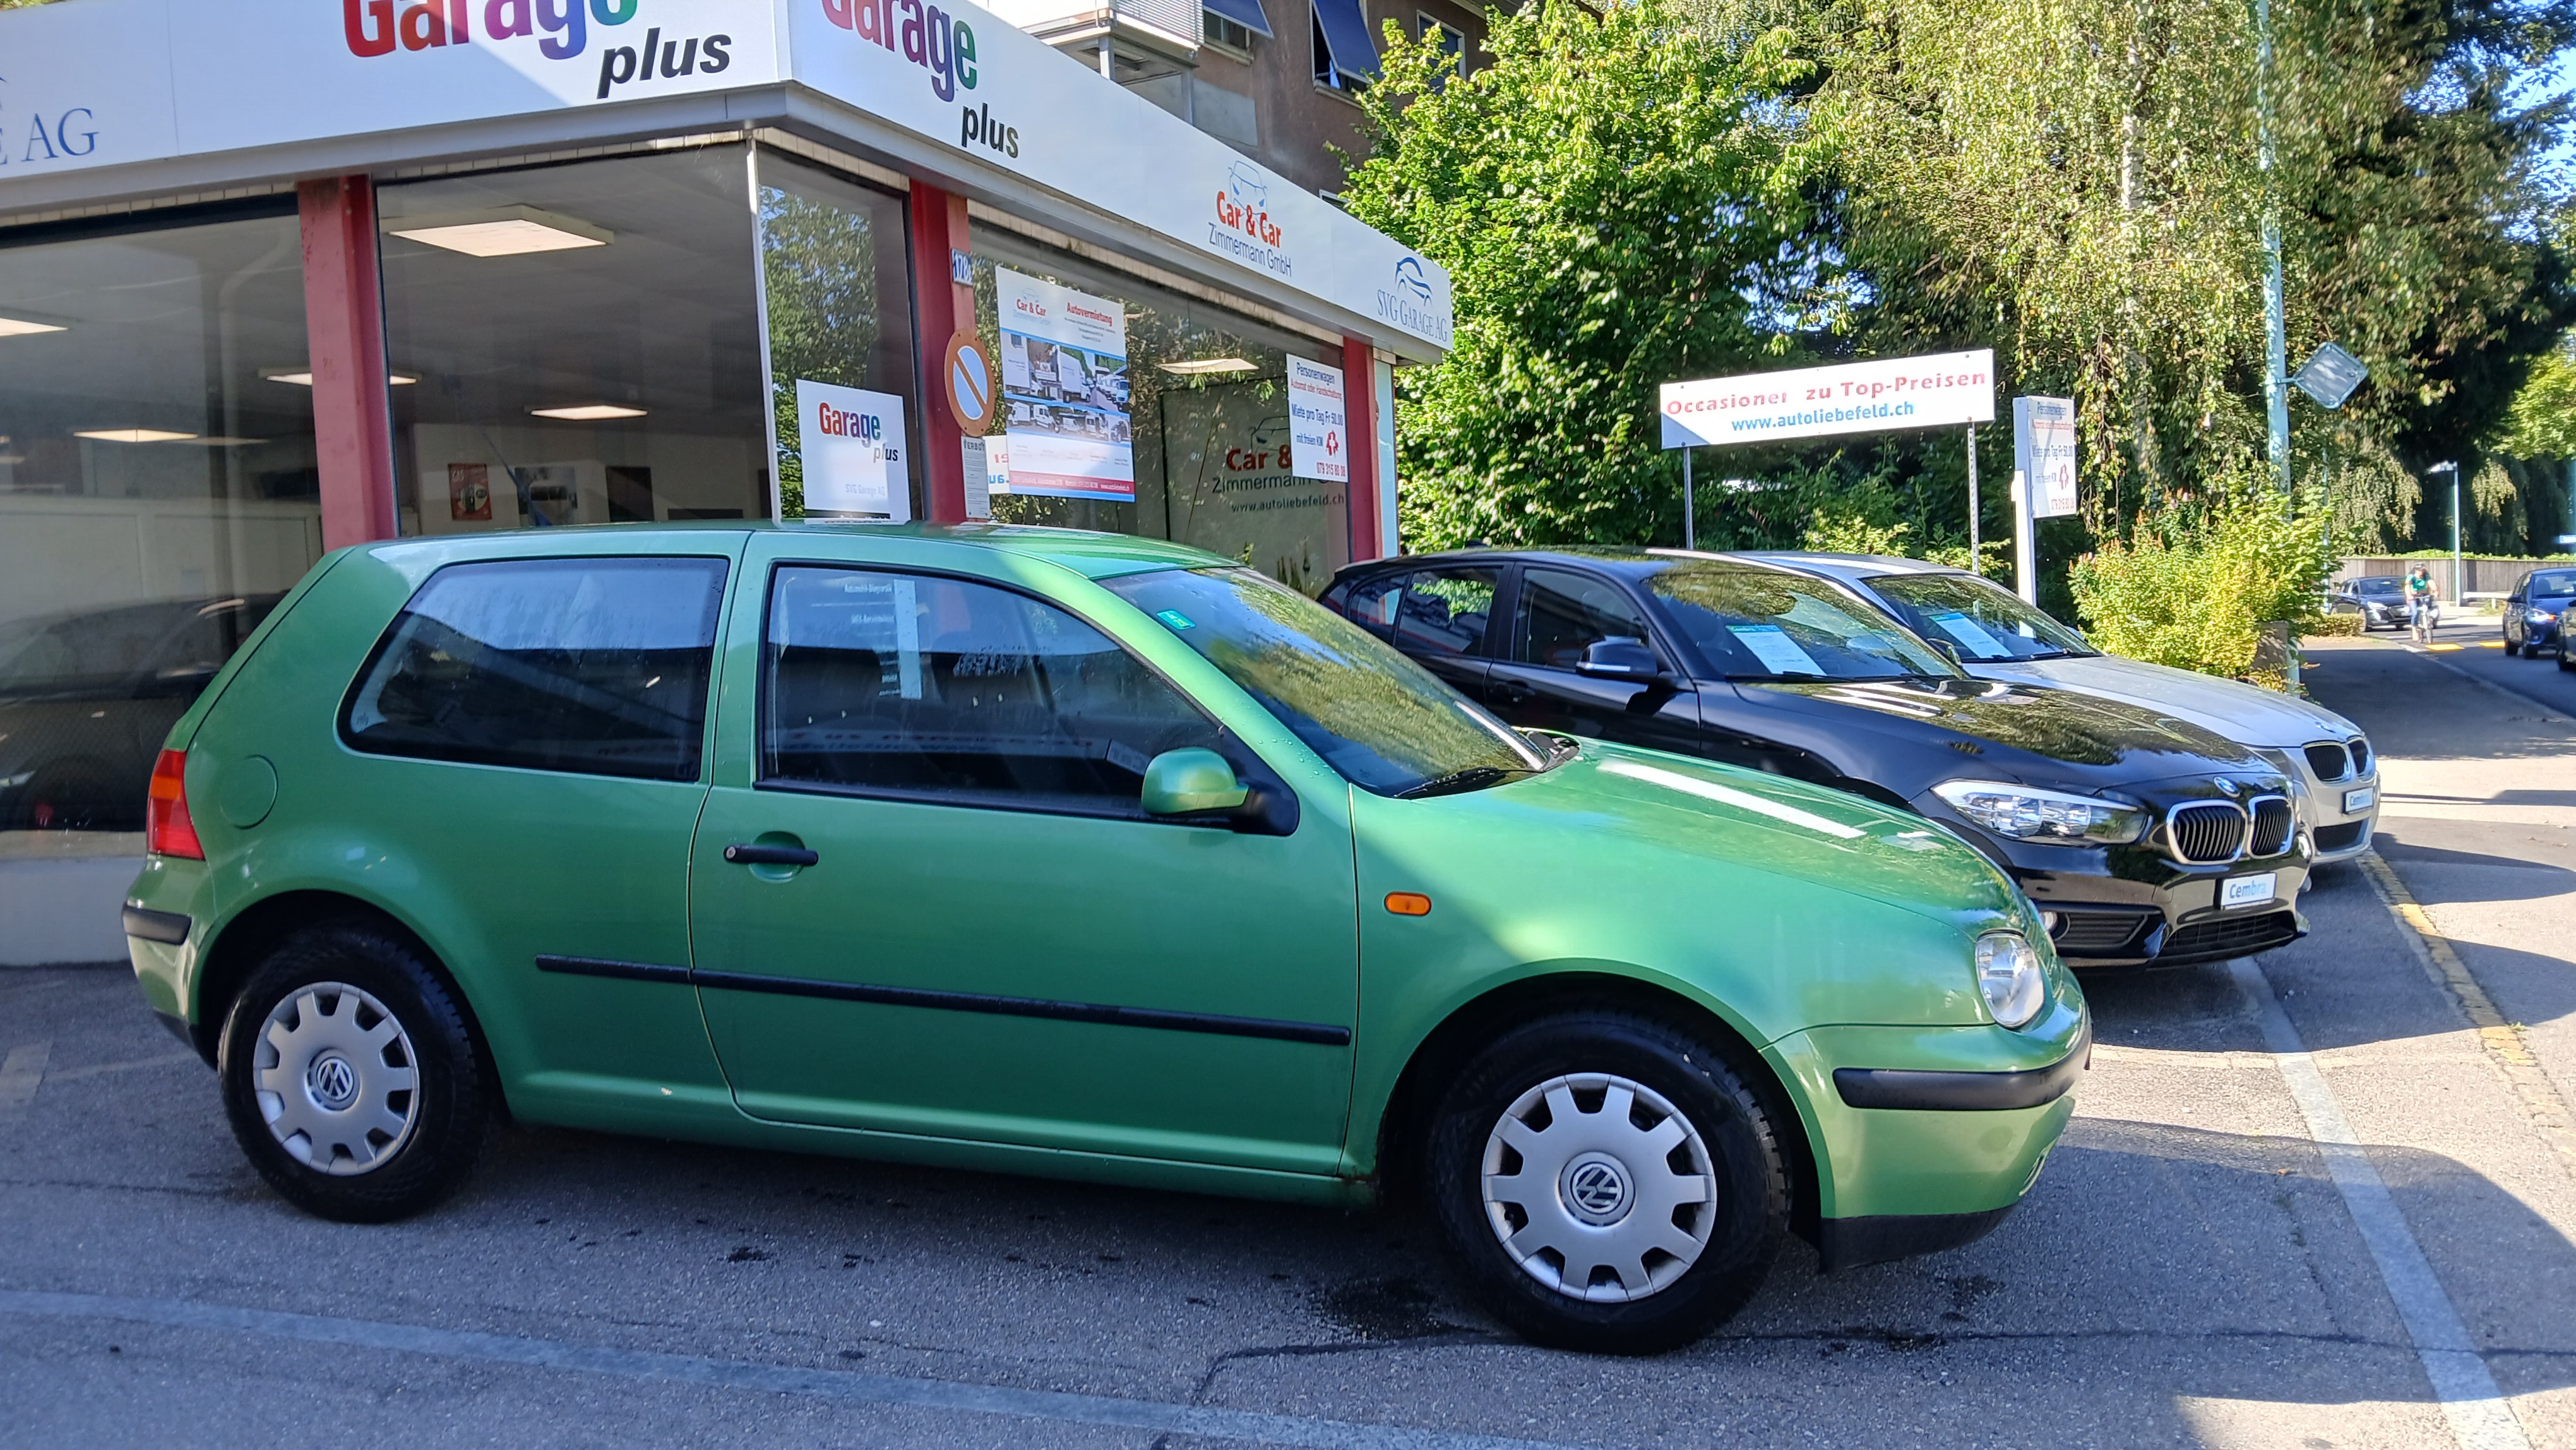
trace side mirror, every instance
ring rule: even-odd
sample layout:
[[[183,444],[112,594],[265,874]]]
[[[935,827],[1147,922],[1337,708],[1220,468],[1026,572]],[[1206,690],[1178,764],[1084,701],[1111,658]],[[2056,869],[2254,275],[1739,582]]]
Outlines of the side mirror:
[[[1577,667],[1578,672],[1588,677],[1650,683],[1664,677],[1665,671],[1654,651],[1641,640],[1633,637],[1612,636],[1597,640],[1588,645]]]
[[[1234,810],[1244,807],[1251,793],[1239,779],[1230,763],[1219,753],[1205,748],[1187,748],[1163,752],[1149,761],[1141,786],[1141,808],[1150,816],[1172,816]]]

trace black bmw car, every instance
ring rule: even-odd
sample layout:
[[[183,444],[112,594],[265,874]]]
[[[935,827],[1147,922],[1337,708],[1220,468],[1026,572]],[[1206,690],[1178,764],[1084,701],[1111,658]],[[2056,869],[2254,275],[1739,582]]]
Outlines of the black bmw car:
[[[1375,561],[1343,570],[1322,599],[1515,724],[1677,751],[1826,784],[1924,815],[1971,841],[2008,872],[2044,913],[2061,956],[2074,966],[2180,965],[2236,957],[2293,941],[2307,929],[2295,907],[2312,859],[2286,775],[2254,751],[2144,707],[2045,686],[1972,679],[1928,644],[1829,581],[1741,559],[1663,550],[1471,551]]]
[[[2561,670],[2576,670],[2569,661],[2564,644],[2564,614],[2576,601],[2576,569],[2538,569],[2525,578],[2505,601],[2502,624],[2504,653],[2538,658],[2545,652],[2555,653]]]

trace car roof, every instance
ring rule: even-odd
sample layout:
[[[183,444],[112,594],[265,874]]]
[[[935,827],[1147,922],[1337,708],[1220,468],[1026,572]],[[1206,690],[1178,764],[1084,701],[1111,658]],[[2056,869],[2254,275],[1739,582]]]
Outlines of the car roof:
[[[514,553],[530,541],[560,538],[704,539],[710,534],[776,534],[808,537],[899,538],[965,544],[1050,562],[1096,579],[1160,569],[1239,565],[1239,561],[1178,543],[1110,532],[997,524],[897,524],[856,520],[801,520],[792,522],[705,520],[645,523],[640,522],[488,531],[468,535],[414,536],[371,544],[370,549],[392,549],[422,543],[425,537],[448,543],[486,541]]]
[[[1748,551],[1735,557],[1755,559],[1780,566],[1820,574],[1845,582],[1900,575],[1967,574],[1964,569],[1931,561],[1891,556],[1800,551]]]
[[[1768,556],[1653,547],[1572,545],[1532,547],[1477,547],[1423,554],[1410,554],[1354,563],[1340,572],[1345,575],[1403,569],[1513,563],[1524,564],[1555,563],[1591,567],[1632,578],[1653,573],[1677,561],[1694,560],[1761,569],[1780,569],[1786,567]]]

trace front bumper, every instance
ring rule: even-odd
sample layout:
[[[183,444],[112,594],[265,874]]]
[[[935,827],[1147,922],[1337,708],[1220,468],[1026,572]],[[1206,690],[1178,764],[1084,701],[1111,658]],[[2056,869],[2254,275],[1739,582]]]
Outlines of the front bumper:
[[[2294,907],[2314,862],[2305,849],[2305,831],[2289,853],[2220,865],[2183,866],[2166,859],[2152,841],[2113,847],[2064,846],[2000,840],[1951,823],[2000,864],[2052,923],[2049,935],[2061,959],[2072,968],[2179,966],[2229,959],[2287,944],[2306,934],[2307,924]],[[2234,906],[2221,905],[2222,882],[2269,873],[2274,879],[2271,895],[2263,902]]]

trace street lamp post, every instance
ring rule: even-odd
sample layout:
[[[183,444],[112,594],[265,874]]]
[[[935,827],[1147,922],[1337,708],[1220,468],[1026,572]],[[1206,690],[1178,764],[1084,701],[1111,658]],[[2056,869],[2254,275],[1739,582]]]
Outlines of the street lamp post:
[[[2292,484],[2289,451],[2282,243],[2272,175],[2275,162],[2271,78],[2273,51],[2269,0],[2256,0],[2257,54],[2258,167],[2262,178],[2262,239],[2265,255],[2266,390],[2268,455],[2278,487],[2287,492]]]

